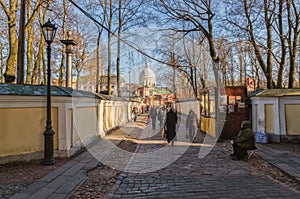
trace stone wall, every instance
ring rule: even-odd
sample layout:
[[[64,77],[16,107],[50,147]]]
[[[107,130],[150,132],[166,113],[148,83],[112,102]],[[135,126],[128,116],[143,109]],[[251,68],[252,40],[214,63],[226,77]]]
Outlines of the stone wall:
[[[97,138],[104,136],[108,131],[124,124],[130,119],[130,111],[131,103],[121,98],[111,97],[92,93],[84,91],[74,90],[70,88],[52,87],[51,90],[52,120],[52,124],[54,132],[54,152],[56,157],[69,157],[86,145],[92,142]],[[20,161],[43,158],[44,144],[44,134],[46,123],[46,86],[17,85],[0,84],[0,164],[15,161]]]

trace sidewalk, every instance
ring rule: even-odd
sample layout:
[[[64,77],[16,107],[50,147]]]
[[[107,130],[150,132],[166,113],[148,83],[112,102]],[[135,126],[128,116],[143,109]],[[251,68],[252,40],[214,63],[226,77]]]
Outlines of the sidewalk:
[[[66,163],[52,172],[43,177],[25,189],[22,190],[18,193],[10,197],[10,199],[42,199],[46,198],[51,199],[61,199],[68,198],[73,192],[77,188],[87,179],[87,172],[93,169],[100,163],[99,159],[94,158],[89,151],[85,151],[76,157],[71,159]],[[107,136],[116,146],[123,140],[128,139],[129,136],[123,133],[119,133],[118,129],[113,132]],[[138,125],[138,129],[142,127],[145,121],[140,122],[128,122],[123,128],[131,128]],[[91,144],[90,149],[93,150],[93,145],[97,146],[97,141],[93,144]],[[143,120],[147,119],[144,116]]]
[[[271,143],[269,144],[256,144],[256,145],[258,149],[255,153],[259,155],[260,157],[276,167],[292,177],[296,179],[300,182],[300,144],[275,144]]]
[[[200,198],[245,198],[272,198],[276,197],[295,198],[300,198],[300,193],[267,178],[243,161],[231,161],[227,154],[218,146],[214,146],[211,152],[204,158],[198,158],[198,154],[199,146],[190,146],[184,154],[180,154],[180,158],[164,168],[153,172],[123,172],[118,178],[118,180],[112,188],[108,196],[110,198]],[[75,190],[87,179],[87,172],[97,166],[100,161],[96,159],[87,151],[81,154],[39,180],[11,197],[23,199],[27,198],[34,199],[52,198],[61,199],[70,197]],[[272,146],[257,144],[256,154],[285,172],[299,180],[300,173],[299,164],[300,164],[299,155],[293,152],[299,150],[299,146],[293,146],[293,150],[288,150],[288,147]],[[138,131],[131,131],[130,136],[118,131],[108,136],[116,145],[123,139],[130,139],[130,137],[138,137],[140,142],[135,155],[157,150],[166,145],[164,141],[159,140],[159,138],[144,143],[145,139],[139,137],[140,130],[144,124],[137,122],[129,122],[123,128],[131,130],[137,127]],[[159,156],[153,153],[151,157],[139,162],[133,157],[123,157],[118,166],[129,166],[133,169],[143,168],[146,164],[149,169],[165,160],[164,156]],[[169,153],[178,155],[182,146],[177,145],[176,147],[166,146],[166,149]],[[103,158],[100,160],[106,160],[111,153],[103,151],[101,146],[101,151],[98,157]],[[100,149],[94,148],[94,152]],[[105,147],[109,151],[109,146]]]

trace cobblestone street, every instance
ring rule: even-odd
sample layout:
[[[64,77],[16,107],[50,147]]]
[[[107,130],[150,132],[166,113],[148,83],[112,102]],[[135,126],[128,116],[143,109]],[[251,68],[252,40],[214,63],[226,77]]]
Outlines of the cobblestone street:
[[[127,165],[125,171],[119,172],[115,171],[114,182],[109,191],[96,194],[97,188],[94,187],[90,189],[88,194],[84,190],[84,186],[72,196],[75,198],[84,198],[88,196],[90,198],[299,198],[300,192],[283,184],[269,177],[249,164],[245,161],[232,161],[229,157],[227,151],[218,143],[214,147],[198,144],[191,144],[180,140],[184,140],[183,136],[179,135],[179,140],[174,146],[169,145],[161,139],[159,132],[154,136],[146,138],[145,134],[135,137],[137,143],[142,141],[138,138],[143,136],[143,143],[138,145],[136,149],[131,149],[131,152],[135,151],[130,160],[126,159]],[[204,148],[212,149],[207,156],[199,158],[199,151],[201,147]],[[115,163],[124,161],[121,157]],[[131,146],[135,141],[126,143]],[[159,165],[166,165],[159,169]]]
[[[268,178],[243,161],[231,161],[227,154],[224,154],[219,147],[215,147],[207,157],[200,159],[198,157],[198,147],[190,147],[185,154],[172,164],[167,167],[157,171],[143,174],[125,173],[121,174],[114,186],[108,195],[112,198],[299,198],[300,194]],[[176,145],[173,150],[176,151]]]
[[[79,198],[296,198],[300,197],[299,181],[266,162],[256,155],[249,160],[233,161],[228,156],[231,152],[231,147],[228,141],[216,142],[203,134],[200,137],[200,143],[189,143],[185,137],[183,125],[179,128],[177,141],[173,147],[161,138],[161,134],[158,127],[155,131],[152,130],[146,116],[140,116],[138,122],[131,122],[107,135],[106,139],[110,141],[114,147],[110,145],[104,146],[105,142],[101,139],[81,154],[71,159],[65,164],[41,178],[29,186],[19,187],[11,198],[56,198],[68,198],[72,199]],[[36,174],[42,171],[40,166],[30,165],[31,169],[23,167],[21,172],[12,173],[4,178],[16,179],[20,182],[27,181],[32,176],[30,181],[34,182],[34,176],[29,173],[34,169]],[[26,178],[22,179],[22,172],[27,172]],[[4,199],[13,194],[6,194]],[[23,186],[21,182],[18,186]]]

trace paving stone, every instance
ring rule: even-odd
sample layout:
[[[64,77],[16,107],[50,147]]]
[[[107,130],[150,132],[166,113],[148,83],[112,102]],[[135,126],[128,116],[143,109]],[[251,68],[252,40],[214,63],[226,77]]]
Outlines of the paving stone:
[[[81,162],[74,164],[71,168],[64,172],[63,175],[68,176],[73,176],[81,170],[86,164],[87,163]]]
[[[23,193],[17,193],[15,194],[9,198],[12,199],[24,199],[25,197],[25,199],[29,197],[31,194]]]
[[[39,190],[47,185],[47,183],[42,181],[38,181],[34,183],[29,186],[28,189],[25,189],[20,192],[24,193],[29,194],[31,195],[35,193]]]
[[[54,193],[56,194],[53,194],[49,197],[46,199],[63,199],[67,198],[68,194],[60,194]]]
[[[263,173],[250,165],[245,161],[232,161],[225,152],[221,149],[219,144],[213,147],[206,157],[199,158],[199,151],[203,146],[191,146],[187,147],[185,152],[181,153],[182,146],[176,145],[174,147],[163,145],[159,142],[157,144],[142,144],[137,147],[136,152],[132,158],[124,158],[131,161],[115,160],[110,160],[116,164],[121,161],[119,169],[129,165],[128,169],[132,168],[138,173],[132,173],[124,171],[116,178],[116,181],[104,198],[191,198],[242,198],[300,198],[300,192],[276,181],[267,176]],[[14,195],[12,198],[68,198],[73,191],[85,180],[87,171],[95,167],[99,164],[98,160],[93,158],[88,152],[85,152],[52,172],[19,193]],[[298,161],[293,161],[287,153],[277,153],[275,149],[267,150],[263,152],[258,150],[257,154],[272,162],[283,169],[296,173],[300,171],[296,165],[300,162]],[[117,150],[111,154],[102,157],[104,158],[118,157]],[[170,161],[174,161],[162,168],[156,169],[158,165]],[[160,136],[154,137],[148,139],[161,141]],[[149,150],[152,154],[148,157],[143,157]],[[154,171],[142,172],[145,167]],[[100,147],[94,146],[93,150],[97,151]],[[178,159],[172,159],[175,155],[179,154]],[[86,189],[92,192],[93,188],[87,187]],[[159,149],[161,154],[153,153]],[[167,150],[160,150],[163,146]],[[139,157],[140,155],[142,159],[134,159]]]
[[[58,177],[68,169],[68,167],[60,167],[56,169],[39,180],[40,181],[44,182],[48,182],[48,183],[52,181],[53,180]]]
[[[55,189],[46,187],[45,187],[41,189],[37,192],[29,197],[29,199],[36,199],[47,198],[52,194],[54,193]]]
[[[55,193],[60,194],[67,194],[71,192],[83,182],[87,177],[86,175],[82,174],[77,174],[77,175],[72,177],[69,181],[65,182],[56,192],[55,190]]]

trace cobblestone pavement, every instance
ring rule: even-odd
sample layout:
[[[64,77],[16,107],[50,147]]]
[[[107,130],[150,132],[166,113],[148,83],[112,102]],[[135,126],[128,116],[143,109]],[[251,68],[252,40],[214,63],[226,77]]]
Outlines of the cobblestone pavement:
[[[39,161],[19,162],[9,163],[11,164],[0,165],[0,198],[7,198],[33,183],[40,178],[45,175],[60,167],[62,165],[68,161],[67,157],[62,159],[57,159],[57,161],[55,165],[42,165]]]
[[[126,130],[122,129],[113,132],[108,138],[112,140],[123,140],[118,142],[118,148],[128,151],[131,155],[126,154],[124,157],[118,150],[107,158],[115,167],[110,167],[100,163],[95,167],[91,168],[86,174],[88,178],[80,186],[70,192],[67,196],[62,198],[118,198],[300,198],[300,192],[299,182],[279,170],[257,156],[255,156],[249,160],[239,161],[232,161],[228,156],[232,150],[230,144],[227,142],[199,144],[191,144],[187,142],[184,134],[179,133],[178,140],[174,146],[167,145],[166,141],[162,139],[158,130],[155,132],[148,130],[149,123],[145,131],[140,131],[145,125],[145,117],[139,117],[140,121],[136,123],[131,123],[125,126]],[[6,182],[16,179],[18,183],[14,184],[10,192],[16,192],[27,185],[21,183],[28,181],[31,182],[42,176],[40,173],[47,174],[43,171],[44,166],[32,164],[28,167],[25,165],[18,169],[2,167],[2,168],[14,170],[16,172],[0,172],[0,191],[5,191]],[[0,198],[7,198],[10,194],[0,195]],[[201,148],[202,154],[199,159],[199,152]],[[205,139],[202,134],[201,143]],[[136,132],[134,125],[139,127]],[[184,132],[182,128],[177,132]],[[54,194],[48,198],[54,198]],[[47,167],[49,173],[51,168]],[[29,173],[23,176],[22,174]],[[202,155],[206,153],[209,155]]]
[[[119,175],[118,180],[113,187],[108,195],[111,198],[300,198],[299,192],[291,189],[267,177],[261,172],[250,166],[246,162],[240,161],[231,161],[229,157],[217,146],[205,157],[199,160],[198,155],[199,147],[191,147],[176,161],[167,167],[153,172],[145,173],[123,173]],[[173,150],[175,154],[178,146],[174,146]],[[139,163],[144,165],[144,162]]]
[[[259,158],[254,156],[252,160],[238,161],[232,161],[228,156],[230,153],[231,147],[228,142],[216,143],[216,146],[203,145],[199,144],[191,144],[184,142],[184,135],[179,135],[180,139],[174,146],[167,145],[166,141],[161,141],[160,133],[147,138],[147,132],[134,137],[136,138],[126,143],[129,145],[136,142],[141,142],[140,137],[144,142],[137,147],[134,154],[129,161],[127,159],[127,168],[123,171],[119,171],[109,168],[113,175],[109,178],[114,180],[110,185],[111,187],[105,190],[99,191],[99,183],[89,181],[80,187],[71,198],[300,198],[300,192],[294,188],[300,183],[292,180],[284,184],[279,181],[287,181],[291,179],[286,175]],[[102,178],[103,165],[91,172],[89,179]],[[199,151],[201,147],[211,149],[207,156],[199,159]],[[280,174],[282,179],[273,179],[270,173],[275,175]],[[165,166],[156,170],[161,164],[165,164]],[[258,166],[266,166],[263,168]]]

